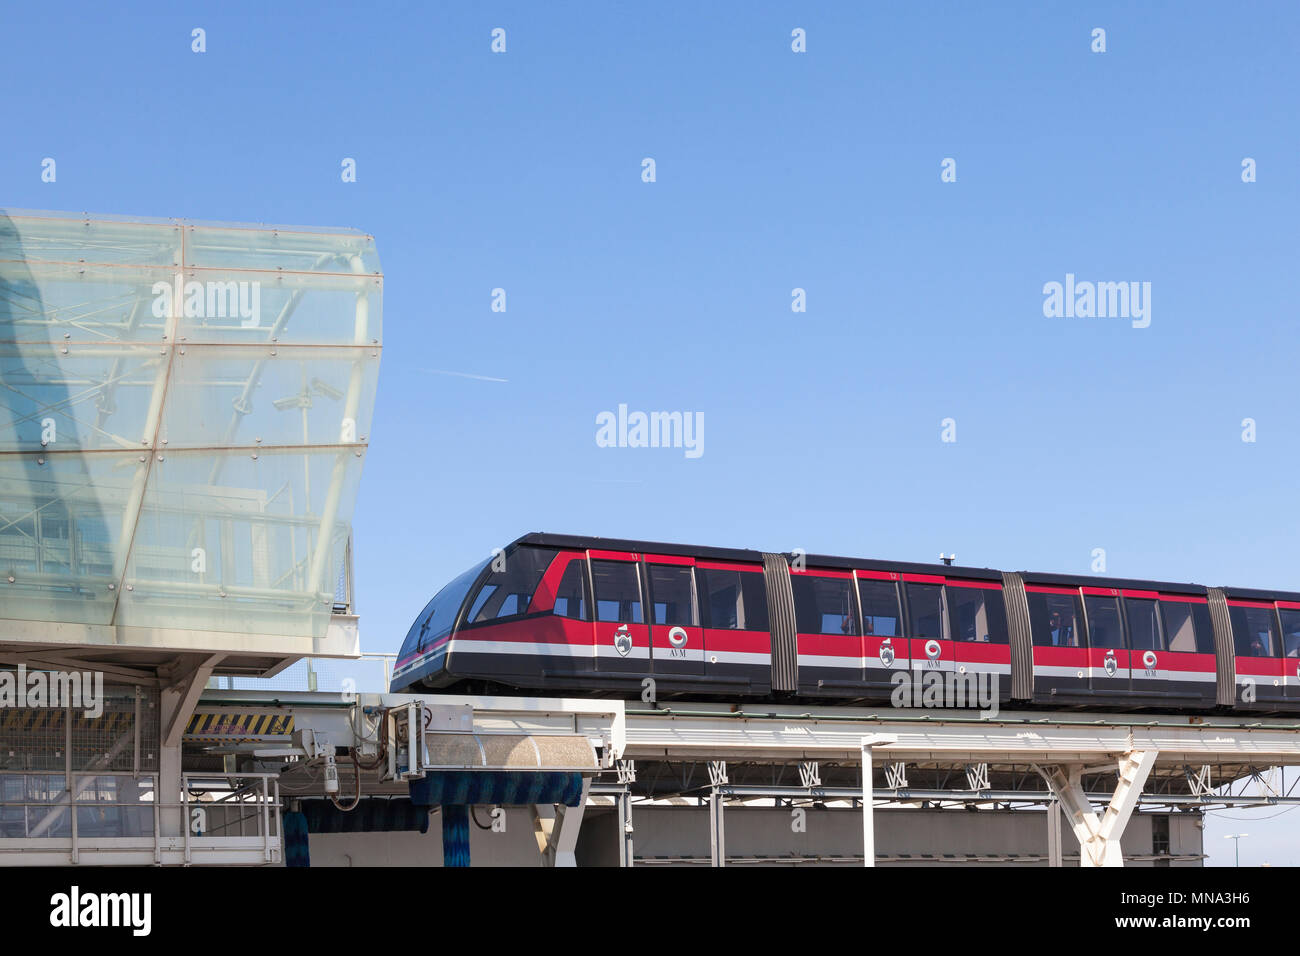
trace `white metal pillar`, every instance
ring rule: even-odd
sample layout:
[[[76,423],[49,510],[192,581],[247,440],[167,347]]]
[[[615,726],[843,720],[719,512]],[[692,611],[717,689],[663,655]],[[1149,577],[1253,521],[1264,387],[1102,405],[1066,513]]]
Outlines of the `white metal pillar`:
[[[636,774],[635,761],[619,760],[615,764],[619,783],[622,788],[616,798],[616,815],[618,820],[619,860],[620,867],[632,867],[634,863],[634,846],[631,801],[631,785],[636,782]]]
[[[161,669],[160,713],[159,772],[155,787],[155,799],[159,805],[159,837],[181,836],[190,827],[179,804],[182,787],[181,745],[184,732],[200,696],[215,667],[223,660],[224,655],[211,654],[193,661],[178,662],[170,668]]]
[[[1057,766],[1038,769],[1061,804],[1080,845],[1080,865],[1084,867],[1123,866],[1120,840],[1159,752],[1149,749],[1141,751],[1131,751],[1121,756],[1118,762],[1119,780],[1108,806],[1099,819],[1081,786],[1082,765]]]
[[[877,734],[865,736],[861,739],[863,804],[862,811],[863,817],[864,867],[875,867],[874,819],[874,796],[872,746],[893,744],[897,742],[897,735],[889,735]]]
[[[1050,867],[1063,867],[1062,852],[1062,814],[1060,801],[1053,798],[1049,803],[1047,809],[1048,835],[1048,858]]]
[[[724,798],[720,789],[728,783],[725,761],[714,761],[709,763],[710,786],[710,819],[711,865],[715,867],[726,867],[724,807]]]
[[[631,792],[626,786],[616,797],[618,823],[619,827],[619,867],[632,867],[634,863],[634,843],[631,804]]]
[[[577,806],[569,807],[561,804],[553,805],[537,805],[533,807],[535,832],[541,853],[543,867],[576,867],[576,843],[591,783],[590,777],[584,777],[581,796]]]
[[[319,591],[333,591],[332,583],[322,579],[331,555],[332,538],[351,456],[360,452],[345,448],[336,455],[321,515],[319,530],[307,575],[307,587],[314,594]],[[353,363],[344,403],[342,422],[356,422],[364,384],[365,361],[358,357]],[[369,291],[358,291],[356,299],[353,346],[369,345]],[[353,274],[363,275],[364,265],[360,255],[351,258]]]

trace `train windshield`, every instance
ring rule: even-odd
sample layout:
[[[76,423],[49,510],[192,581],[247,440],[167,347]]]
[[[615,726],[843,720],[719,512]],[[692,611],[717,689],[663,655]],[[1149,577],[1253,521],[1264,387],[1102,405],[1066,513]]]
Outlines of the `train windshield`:
[[[521,547],[509,554],[498,556],[494,561],[492,571],[485,580],[472,602],[466,617],[466,623],[480,623],[524,614],[528,609],[543,574],[557,554],[556,550],[527,547]]]
[[[426,647],[433,642],[447,636],[454,625],[459,611],[471,587],[491,558],[486,558],[440,589],[414,623],[399,653],[399,660]]]

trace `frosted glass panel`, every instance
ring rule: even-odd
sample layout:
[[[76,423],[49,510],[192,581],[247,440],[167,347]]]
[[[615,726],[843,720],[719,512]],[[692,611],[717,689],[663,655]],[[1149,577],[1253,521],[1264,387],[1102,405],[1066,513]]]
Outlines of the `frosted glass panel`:
[[[373,415],[380,351],[382,280],[372,238],[359,232],[0,211],[0,618],[123,626],[172,627],[271,635],[322,636],[333,607]]]
[[[193,225],[186,232],[185,265],[206,268],[275,270],[319,274],[323,273],[378,274],[380,267],[372,237],[356,233],[283,229],[273,230]]]
[[[177,627],[182,618],[191,627],[226,631],[307,635],[320,633],[330,613],[349,529],[344,516],[352,512],[364,456],[361,448],[306,454],[285,451],[167,452],[155,458],[139,519],[118,613],[119,624]]]
[[[315,445],[360,443],[370,434],[379,360],[375,347],[213,347],[180,349],[173,365],[162,434],[169,448],[238,444],[247,445]]]
[[[147,453],[116,452],[112,453],[0,454],[0,617],[8,619],[62,621],[86,624],[110,624],[130,538],[128,515],[133,490],[142,490],[147,469]]]

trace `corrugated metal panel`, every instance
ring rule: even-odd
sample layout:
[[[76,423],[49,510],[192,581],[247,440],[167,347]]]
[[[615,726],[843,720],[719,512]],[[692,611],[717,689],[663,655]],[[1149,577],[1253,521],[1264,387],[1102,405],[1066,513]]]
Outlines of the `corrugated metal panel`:
[[[1208,593],[1208,603],[1214,632],[1216,649],[1217,704],[1232,706],[1236,701],[1235,672],[1235,653],[1230,618],[1224,590],[1219,588],[1209,588]]]
[[[1008,622],[1012,668],[1012,682],[1011,695],[1013,699],[1028,700],[1032,698],[1033,685],[1032,662],[1032,634],[1025,587],[1022,576],[1014,572],[1004,572],[1003,577],[1003,590]]]
[[[764,553],[763,557],[768,605],[771,640],[772,680],[772,691],[796,691],[798,684],[795,609],[788,563],[782,554]]]

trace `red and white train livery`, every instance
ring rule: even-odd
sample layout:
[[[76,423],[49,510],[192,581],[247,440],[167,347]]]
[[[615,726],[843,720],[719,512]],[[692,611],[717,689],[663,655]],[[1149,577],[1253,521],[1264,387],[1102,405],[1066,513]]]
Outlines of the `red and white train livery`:
[[[403,644],[391,684],[394,691],[462,687],[640,695],[643,678],[653,677],[658,696],[887,701],[900,671],[954,671],[959,675],[995,675],[1000,704],[1128,709],[1300,711],[1300,594],[1193,585],[702,547],[535,533],[470,569],[439,591],[417,618]]]

